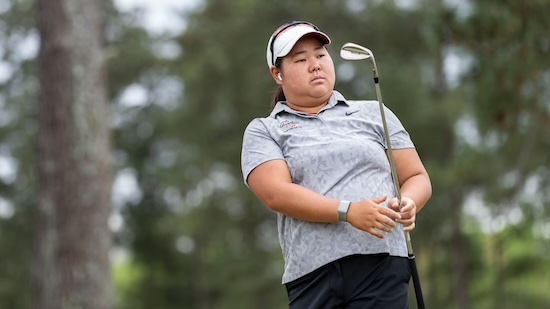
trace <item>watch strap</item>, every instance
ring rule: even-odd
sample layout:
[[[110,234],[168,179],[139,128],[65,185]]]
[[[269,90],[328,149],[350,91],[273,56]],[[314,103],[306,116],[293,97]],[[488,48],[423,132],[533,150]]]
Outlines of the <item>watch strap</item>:
[[[347,215],[351,201],[341,200],[338,207],[337,211],[338,213],[338,217],[339,221],[347,221]]]

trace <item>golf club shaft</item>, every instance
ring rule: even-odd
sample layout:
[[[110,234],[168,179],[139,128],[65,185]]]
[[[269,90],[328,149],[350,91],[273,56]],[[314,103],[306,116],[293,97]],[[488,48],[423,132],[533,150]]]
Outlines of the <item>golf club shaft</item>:
[[[384,106],[382,100],[380,88],[378,81],[378,77],[375,77],[375,86],[383,125],[384,133],[387,145],[387,149],[391,171],[392,178],[396,192],[396,196],[400,206],[401,200],[401,196],[400,185],[398,180],[395,162],[391,145],[391,143],[388,131],[386,119],[384,110]],[[406,231],[405,234],[407,245],[407,250],[409,255],[414,255],[411,242],[410,233]]]
[[[392,178],[396,192],[396,196],[401,209],[401,196],[400,185],[398,180],[396,168],[389,135],[379,83],[378,73],[373,53],[368,49],[362,46],[352,43],[346,43],[342,48],[340,54],[343,59],[350,60],[369,60],[373,73],[377,97],[383,125],[384,137],[386,141],[387,153],[390,165]],[[415,256],[412,247],[411,237],[409,232],[405,231],[405,235],[409,262],[418,308],[423,309],[425,308],[422,292],[415,260]]]
[[[388,130],[380,88],[378,75],[375,64],[373,62],[373,70],[376,93],[379,105],[386,142],[393,183],[396,191],[396,195],[399,205],[401,205],[401,196],[400,185],[398,180],[396,168]],[[423,309],[425,308],[419,277],[415,260],[415,256],[413,251],[411,238],[409,231],[404,231],[405,235],[408,254],[409,262],[411,268],[411,272],[418,308]]]
[[[391,143],[388,132],[386,119],[384,110],[384,106],[382,102],[381,94],[379,85],[378,78],[375,78],[375,84],[376,92],[379,104],[380,111],[383,124],[385,139],[386,139],[387,147],[388,154],[392,177],[393,182],[396,190],[396,196],[400,203],[401,201],[401,195],[399,182],[397,177],[397,173],[396,169],[395,162],[392,150]]]

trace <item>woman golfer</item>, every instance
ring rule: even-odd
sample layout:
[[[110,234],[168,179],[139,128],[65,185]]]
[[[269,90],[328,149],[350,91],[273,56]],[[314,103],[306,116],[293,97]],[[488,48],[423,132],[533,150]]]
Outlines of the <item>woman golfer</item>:
[[[294,21],[280,26],[270,38],[267,47],[267,61],[270,74],[279,87],[275,95],[273,110],[269,116],[252,120],[244,132],[242,151],[242,169],[245,183],[266,206],[277,212],[278,233],[284,259],[282,282],[287,288],[290,308],[407,308],[410,272],[404,231],[414,230],[416,214],[431,197],[431,182],[407,132],[397,117],[389,109],[385,110],[402,195],[401,206],[397,201],[392,179],[378,103],[374,101],[351,101],[333,89],[335,84],[334,64],[325,46],[330,44],[330,38],[311,23]]]

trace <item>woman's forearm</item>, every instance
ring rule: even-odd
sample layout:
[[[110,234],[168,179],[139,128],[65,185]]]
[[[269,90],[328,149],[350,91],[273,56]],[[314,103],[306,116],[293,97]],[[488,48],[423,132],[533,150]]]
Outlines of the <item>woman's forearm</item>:
[[[422,174],[415,175],[411,177],[404,182],[401,187],[401,195],[411,198],[416,204],[417,212],[421,210],[427,202],[431,196],[432,192],[432,188],[430,180],[428,175],[424,173],[420,173]]]
[[[257,194],[259,199],[269,208],[275,211],[291,217],[306,221],[319,222],[338,222],[337,210],[339,203],[338,199],[327,197],[301,186],[291,183],[285,183],[275,190],[271,191],[271,193]]]

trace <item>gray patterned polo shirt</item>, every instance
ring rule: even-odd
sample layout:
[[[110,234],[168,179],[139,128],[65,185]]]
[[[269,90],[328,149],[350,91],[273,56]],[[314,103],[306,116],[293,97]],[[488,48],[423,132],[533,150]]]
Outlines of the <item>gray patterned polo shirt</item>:
[[[378,101],[357,101],[347,100],[335,90],[327,105],[316,116],[295,111],[282,102],[278,102],[269,117],[253,119],[244,132],[241,161],[243,176],[246,184],[248,176],[253,169],[263,163],[272,160],[286,160],[293,182],[326,196],[343,200],[356,201],[388,194],[388,199],[395,196],[390,167],[385,151],[386,146]],[[303,276],[328,263],[349,255],[387,253],[394,256],[407,256],[406,245],[402,228],[400,224],[382,239],[355,228],[346,222],[330,223],[307,222],[277,213],[278,235],[285,263],[282,284],[287,283]],[[393,112],[385,107],[385,111],[392,147],[396,149],[415,147],[409,135]]]

